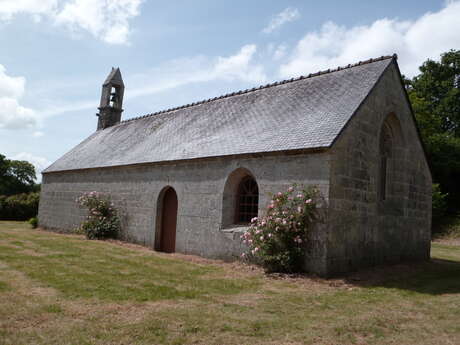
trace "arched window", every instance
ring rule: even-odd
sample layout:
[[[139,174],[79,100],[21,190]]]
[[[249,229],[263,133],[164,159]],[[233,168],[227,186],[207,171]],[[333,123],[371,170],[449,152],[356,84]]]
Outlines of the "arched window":
[[[379,145],[379,175],[377,180],[378,182],[378,196],[381,201],[386,200],[392,192],[392,184],[394,177],[393,171],[395,162],[397,161],[400,152],[404,145],[404,140],[399,120],[395,114],[392,113],[388,115],[383,124],[380,132]]]
[[[238,167],[229,174],[224,186],[222,202],[222,216],[221,225],[222,229],[231,228],[237,225],[248,224],[253,217],[257,217],[258,213],[259,191],[255,176],[251,171],[243,167]]]
[[[385,123],[382,128],[380,139],[380,181],[380,185],[379,192],[380,200],[386,200],[386,191],[388,183],[388,162],[391,156],[392,152],[392,138],[391,129],[387,123]]]
[[[254,178],[250,176],[245,176],[240,182],[238,186],[236,200],[237,204],[236,205],[235,223],[239,224],[244,223],[249,223],[253,217],[257,217],[258,213],[258,207],[259,195],[258,186]]]

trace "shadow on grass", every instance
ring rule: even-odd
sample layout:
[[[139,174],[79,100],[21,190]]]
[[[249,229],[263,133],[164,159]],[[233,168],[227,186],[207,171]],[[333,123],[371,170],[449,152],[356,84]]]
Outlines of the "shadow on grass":
[[[460,293],[460,262],[449,260],[436,258],[432,258],[429,262],[407,263],[377,267],[349,274],[343,278],[346,283],[362,287],[378,287],[391,288],[410,291],[418,293],[434,295]]]

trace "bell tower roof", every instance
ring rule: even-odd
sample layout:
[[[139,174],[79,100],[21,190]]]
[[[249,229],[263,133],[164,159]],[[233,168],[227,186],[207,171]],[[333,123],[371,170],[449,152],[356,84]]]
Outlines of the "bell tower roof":
[[[111,71],[103,84],[99,109],[97,130],[103,129],[118,124],[121,120],[124,90],[124,85],[121,74],[120,69],[112,67]]]
[[[116,68],[112,67],[112,69],[110,73],[106,79],[103,84],[104,86],[110,84],[124,86],[124,84],[122,78],[120,69],[118,67]]]

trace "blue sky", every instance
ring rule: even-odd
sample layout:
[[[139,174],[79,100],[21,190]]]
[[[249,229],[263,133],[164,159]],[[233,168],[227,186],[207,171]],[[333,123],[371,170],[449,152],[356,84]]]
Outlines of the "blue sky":
[[[460,49],[460,1],[397,0],[379,1],[215,1],[202,0],[176,1],[130,0],[0,0],[0,135],[0,152],[10,158],[30,160],[40,171],[95,131],[97,122],[96,113],[103,81],[113,65],[121,68],[126,87],[123,118],[129,118],[255,86],[383,55],[398,53],[401,71],[408,76],[416,75],[418,66],[428,58],[438,59],[439,54],[450,49]]]

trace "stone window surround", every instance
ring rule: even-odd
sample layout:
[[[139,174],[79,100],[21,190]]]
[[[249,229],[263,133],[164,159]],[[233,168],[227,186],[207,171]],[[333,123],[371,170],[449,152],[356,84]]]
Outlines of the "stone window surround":
[[[225,233],[243,233],[249,229],[249,224],[235,224],[235,218],[237,203],[238,186],[243,179],[249,176],[257,183],[257,180],[250,170],[240,167],[231,172],[228,177],[225,184],[224,189],[222,202],[222,206],[221,231]],[[259,190],[259,212],[260,210],[260,188]]]
[[[393,167],[393,161],[398,153],[396,152],[404,146],[404,139],[399,119],[395,113],[389,113],[385,118],[380,127],[379,140],[379,146],[378,150],[379,160],[378,176],[377,183],[378,199],[382,204],[391,194],[392,175],[391,171]]]

